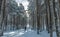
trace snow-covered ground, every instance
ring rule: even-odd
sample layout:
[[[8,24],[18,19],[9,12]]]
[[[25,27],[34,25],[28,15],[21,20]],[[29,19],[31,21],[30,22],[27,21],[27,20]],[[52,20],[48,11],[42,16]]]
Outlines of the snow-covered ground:
[[[47,31],[44,31],[40,32],[39,36],[36,32],[36,31],[29,29],[25,31],[23,30],[25,29],[20,29],[22,30],[18,30],[9,32],[4,32],[4,36],[1,37],[49,37],[49,33],[48,35]],[[53,36],[54,37],[56,37],[56,33],[54,31]]]

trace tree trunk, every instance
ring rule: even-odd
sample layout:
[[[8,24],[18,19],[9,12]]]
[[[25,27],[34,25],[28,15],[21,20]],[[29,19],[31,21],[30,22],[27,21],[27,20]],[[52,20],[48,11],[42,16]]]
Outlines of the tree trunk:
[[[40,30],[39,32],[40,28],[40,6],[38,2],[38,0],[36,0],[36,5],[37,17],[37,34],[39,34]],[[40,2],[40,1],[39,0],[39,2]]]
[[[48,0],[48,7],[49,5],[48,9],[49,8],[50,20],[50,37],[53,37],[53,31],[52,30],[53,22],[52,18],[53,20],[52,15],[52,14],[50,6],[50,0]]]
[[[46,29],[48,32],[49,34],[49,20],[50,22],[49,15],[48,6],[48,2],[45,0],[46,12]]]
[[[6,17],[6,0],[2,0],[1,11],[1,17],[2,19],[1,20],[0,27],[3,33],[3,27],[2,29],[4,20]]]
[[[56,31],[57,37],[60,37],[59,35],[58,26],[58,15],[55,9],[56,7],[55,8],[56,4],[55,6],[55,0],[53,0],[53,8],[54,10],[55,22]]]

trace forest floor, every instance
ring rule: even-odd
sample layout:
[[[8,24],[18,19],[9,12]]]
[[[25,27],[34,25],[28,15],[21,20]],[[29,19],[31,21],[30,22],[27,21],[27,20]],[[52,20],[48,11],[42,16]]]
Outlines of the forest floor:
[[[1,37],[49,37],[49,35],[46,30],[41,32],[39,33],[41,34],[37,34],[36,31],[29,29],[26,30],[26,31],[23,29],[18,30],[9,32],[4,32],[4,36]],[[56,33],[54,31],[53,36],[54,37],[56,37]]]

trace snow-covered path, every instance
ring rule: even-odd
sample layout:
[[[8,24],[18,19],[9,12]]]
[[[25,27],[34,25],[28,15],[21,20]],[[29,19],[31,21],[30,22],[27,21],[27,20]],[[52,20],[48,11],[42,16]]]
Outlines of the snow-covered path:
[[[36,31],[29,29],[25,31],[23,29],[19,30],[10,32],[6,32],[5,31],[4,36],[1,37],[49,37],[49,33],[48,35],[47,31],[40,32],[39,36],[36,32]],[[55,35],[53,36],[55,37]]]

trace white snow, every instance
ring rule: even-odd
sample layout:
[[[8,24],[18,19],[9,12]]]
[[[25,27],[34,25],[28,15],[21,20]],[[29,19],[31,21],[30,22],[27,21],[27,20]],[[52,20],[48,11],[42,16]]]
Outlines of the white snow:
[[[4,36],[1,37],[49,37],[50,36],[47,32],[46,30],[41,32],[40,32],[39,36],[36,32],[36,31],[29,29],[26,30],[26,31],[23,29],[19,30],[18,30],[10,32],[6,32],[5,31]],[[56,33],[54,31],[53,36],[54,37],[56,37]]]

